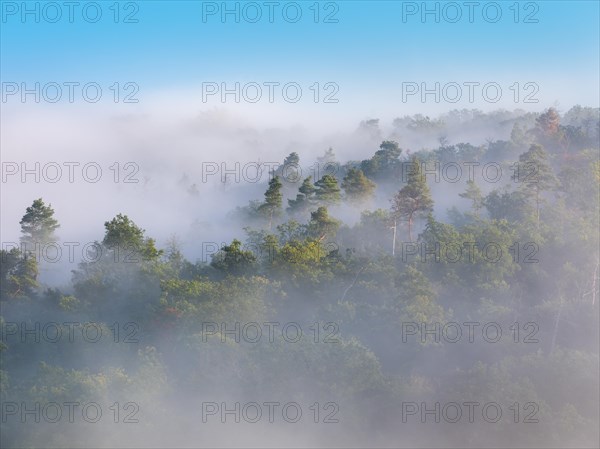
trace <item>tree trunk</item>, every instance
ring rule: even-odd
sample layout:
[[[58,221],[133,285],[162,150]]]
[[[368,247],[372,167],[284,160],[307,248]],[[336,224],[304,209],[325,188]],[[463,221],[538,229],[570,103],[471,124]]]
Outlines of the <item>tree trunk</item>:
[[[592,306],[594,306],[596,301],[596,288],[598,276],[598,274],[600,267],[600,260],[598,260],[593,274],[592,289]]]
[[[551,344],[550,353],[553,353],[555,348],[556,339],[558,331],[558,328],[562,311],[563,305],[563,298],[561,294],[560,299],[560,303],[555,322],[555,324],[551,341]]]
[[[345,290],[339,302],[343,302],[348,293],[351,289],[356,283],[361,273],[366,269],[367,265],[363,266],[363,268],[362,266],[356,274],[352,282]]]
[[[397,227],[397,221],[395,218],[394,222],[393,231],[393,239],[392,252],[392,256],[395,256],[396,237]]]
[[[596,301],[596,291],[597,287],[598,273],[600,269],[600,260],[597,260],[594,270],[592,274],[591,286],[591,290],[581,295],[582,299],[588,295],[591,294],[592,298],[592,306],[594,306]]]
[[[540,208],[539,189],[536,189],[536,213],[537,229],[539,232],[540,224]]]

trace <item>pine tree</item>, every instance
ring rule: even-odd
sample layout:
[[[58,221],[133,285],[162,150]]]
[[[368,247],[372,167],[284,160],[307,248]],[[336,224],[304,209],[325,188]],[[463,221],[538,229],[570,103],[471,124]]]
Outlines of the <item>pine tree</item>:
[[[22,254],[16,247],[9,251],[5,250],[0,250],[0,299],[4,300],[8,298],[23,297],[32,297],[38,285],[37,281],[38,271],[37,261],[34,256],[26,253]]]
[[[382,181],[389,180],[393,177],[400,165],[399,157],[400,157],[402,150],[397,142],[393,141],[383,141],[380,146],[380,150],[376,151],[372,158],[361,162],[361,169],[366,176],[372,179],[380,180]]]
[[[44,244],[50,242],[57,241],[54,233],[56,229],[60,227],[59,223],[54,217],[54,211],[50,205],[46,206],[41,198],[33,201],[32,206],[28,207],[25,214],[20,221],[22,236],[20,241],[33,251],[34,244]]]
[[[155,259],[161,255],[164,251],[156,249],[154,239],[144,237],[145,230],[139,227],[126,215],[118,214],[115,218],[104,223],[105,229],[105,235],[102,244],[107,248],[115,252],[119,259],[134,261],[139,260],[135,257],[134,253],[140,254],[145,260]]]
[[[484,204],[484,199],[481,190],[477,184],[472,180],[467,180],[467,190],[463,193],[459,194],[460,197],[471,200],[472,206],[471,206],[474,213],[475,217],[479,217],[479,211],[483,208]]]
[[[340,188],[337,179],[333,175],[327,174],[314,184],[317,188],[316,193],[316,199],[325,204],[334,204],[339,202],[341,198],[340,192]]]
[[[542,192],[558,187],[558,181],[553,172],[551,167],[548,162],[548,154],[540,144],[532,144],[528,151],[520,155],[519,161],[515,166],[515,170],[511,178],[516,182],[519,183],[524,194],[533,199],[535,206],[537,227],[539,230],[540,220],[540,206],[542,201],[541,196]]]
[[[265,194],[265,202],[259,206],[259,211],[269,218],[269,229],[273,228],[272,227],[273,218],[281,213],[283,196],[281,191],[282,185],[278,176],[274,176],[269,182],[269,186]]]
[[[277,169],[271,172],[271,178],[278,176],[283,183],[285,183],[287,187],[300,181],[302,173],[302,171],[299,165],[300,161],[299,155],[295,152],[292,152],[284,159],[283,164],[277,167]]]
[[[37,279],[39,273],[36,258],[32,255],[24,254],[18,262],[14,273],[11,277],[11,280],[15,288],[14,296],[22,295],[31,297],[38,286]]]
[[[362,203],[372,197],[376,187],[375,183],[368,179],[360,169],[351,168],[347,173],[343,180],[342,185],[346,196],[351,202]]]
[[[297,215],[307,211],[310,206],[314,204],[314,196],[316,189],[312,182],[312,177],[308,176],[310,177],[305,178],[303,182],[295,199],[288,199],[288,206],[287,210],[289,214],[293,215]]]
[[[226,245],[217,253],[212,256],[211,266],[227,274],[238,275],[243,275],[249,273],[254,267],[256,263],[256,256],[250,251],[242,249],[242,243],[235,238],[230,245]]]
[[[340,222],[330,216],[326,207],[321,206],[315,211],[311,213],[311,219],[308,224],[308,233],[310,236],[319,240],[323,240],[327,235],[331,236],[335,235],[340,226]]]
[[[408,224],[409,241],[412,241],[412,228],[414,220],[420,216],[425,216],[433,209],[433,202],[430,191],[425,178],[421,170],[420,163],[414,155],[411,162],[413,169],[409,171],[406,185],[396,194],[392,200],[392,214],[396,220],[405,220]],[[395,241],[394,243],[393,252],[395,252]]]

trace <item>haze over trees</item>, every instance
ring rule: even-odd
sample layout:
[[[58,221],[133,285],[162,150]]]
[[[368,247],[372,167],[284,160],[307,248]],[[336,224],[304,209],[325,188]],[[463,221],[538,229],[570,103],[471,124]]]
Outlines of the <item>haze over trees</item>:
[[[134,446],[142,439],[158,446],[213,445],[234,433],[217,414],[212,424],[202,422],[202,402],[297,402],[305,415],[302,425],[290,426],[290,422],[261,423],[252,428],[284,445],[308,434],[320,446],[368,446],[405,445],[461,447],[590,447],[597,443],[600,275],[600,181],[598,109],[576,107],[561,115],[555,109],[505,119],[506,113],[454,111],[444,118],[471,124],[501,122],[507,137],[483,145],[443,140],[444,120],[416,115],[394,120],[394,135],[384,137],[375,118],[360,124],[360,131],[381,137],[381,145],[366,150],[359,160],[343,160],[344,148],[328,149],[317,162],[337,169],[319,172],[319,177],[299,176],[301,151],[282,156],[289,167],[275,169],[254,200],[234,212],[240,224],[239,236],[219,247],[208,261],[186,257],[176,239],[160,246],[127,209],[107,218],[87,258],[80,260],[67,285],[43,285],[38,268],[44,262],[30,244],[66,240],[55,211],[40,198],[23,205],[22,240],[28,247],[1,248],[0,323],[2,329],[0,389],[2,403],[98,402],[110,417],[84,432],[80,424],[26,421],[8,415],[0,436],[2,446],[87,446],[90,431],[108,445]],[[406,414],[406,404],[464,403],[499,404],[503,414],[494,423],[484,420],[478,407],[474,424],[464,417],[456,423]],[[138,404],[136,425],[112,423],[115,402]],[[401,133],[441,137],[437,148],[404,148]],[[62,339],[22,337],[20,326],[43,329],[48,322],[56,323]],[[89,323],[104,336],[92,344],[80,325],[70,340],[69,323]],[[323,424],[323,403],[334,404],[336,424]],[[312,422],[315,401],[320,412],[318,425]],[[273,340],[265,323],[276,323]],[[504,176],[492,181],[499,166]],[[303,332],[295,341],[294,325]]]

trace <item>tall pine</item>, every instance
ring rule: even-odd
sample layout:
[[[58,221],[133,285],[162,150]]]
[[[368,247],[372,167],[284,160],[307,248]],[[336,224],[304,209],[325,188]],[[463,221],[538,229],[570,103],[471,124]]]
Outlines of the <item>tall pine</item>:
[[[424,175],[422,173],[420,163],[414,155],[411,161],[412,169],[408,172],[407,184],[396,194],[392,200],[392,214],[395,219],[394,234],[395,238],[395,228],[398,220],[406,221],[408,225],[408,229],[409,241],[412,241],[412,229],[414,220],[420,217],[425,216],[432,211],[433,205],[431,194]],[[393,252],[395,252],[395,239],[394,237]]]
[[[269,182],[269,186],[264,195],[266,200],[259,207],[259,211],[264,214],[264,216],[268,218],[269,222],[269,229],[272,229],[273,218],[281,214],[283,196],[281,191],[282,187],[282,184],[279,177],[275,175]]]
[[[32,250],[35,244],[43,244],[55,241],[56,237],[54,233],[56,229],[60,227],[59,223],[54,217],[54,211],[50,205],[46,205],[41,198],[33,201],[32,206],[26,208],[26,212],[20,221],[22,236],[21,241],[28,249]]]
[[[350,201],[356,203],[361,203],[369,199],[374,193],[376,185],[364,175],[363,171],[352,167],[347,173],[342,182],[342,187],[344,190],[346,198]]]

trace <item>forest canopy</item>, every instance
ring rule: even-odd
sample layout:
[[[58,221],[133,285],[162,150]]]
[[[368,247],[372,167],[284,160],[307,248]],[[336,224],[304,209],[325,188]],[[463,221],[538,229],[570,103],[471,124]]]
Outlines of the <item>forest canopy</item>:
[[[343,160],[344,148],[327,149],[317,163],[326,168],[314,176],[300,176],[290,168],[302,166],[302,152],[282,153],[283,166],[273,171],[260,196],[247,204],[231,204],[231,216],[240,223],[240,235],[216,249],[208,261],[186,257],[176,238],[161,246],[126,209],[104,221],[104,230],[72,273],[69,285],[47,285],[39,275],[50,263],[38,249],[66,238],[49,197],[23,204],[20,244],[1,249],[0,286],[2,446],[87,445],[86,431],[109,444],[133,445],[143,436],[159,446],[184,444],[183,430],[202,446],[224,429],[209,427],[210,422],[221,424],[221,407],[243,401],[298,403],[304,414],[303,427],[290,429],[282,419],[275,428],[293,435],[312,431],[320,444],[384,445],[399,438],[425,446],[516,446],[556,447],[591,446],[597,441],[600,274],[600,181],[598,109],[576,107],[561,116],[554,108],[510,119],[506,139],[479,144],[446,141],[442,132],[446,122],[421,116],[396,118],[393,135],[365,151],[362,160]],[[36,412],[33,404],[97,403],[108,417],[84,432],[86,421],[53,423],[48,410]],[[402,133],[430,135],[441,132],[437,148],[402,147]],[[500,119],[501,115],[473,113],[465,126]],[[503,413],[496,421],[480,410],[493,402]],[[460,404],[463,417],[456,422],[444,404]],[[468,403],[475,403],[475,425],[468,420]],[[346,220],[349,209],[361,212],[358,221]],[[22,415],[21,407],[33,408],[32,416]],[[266,422],[265,432],[275,432]]]

